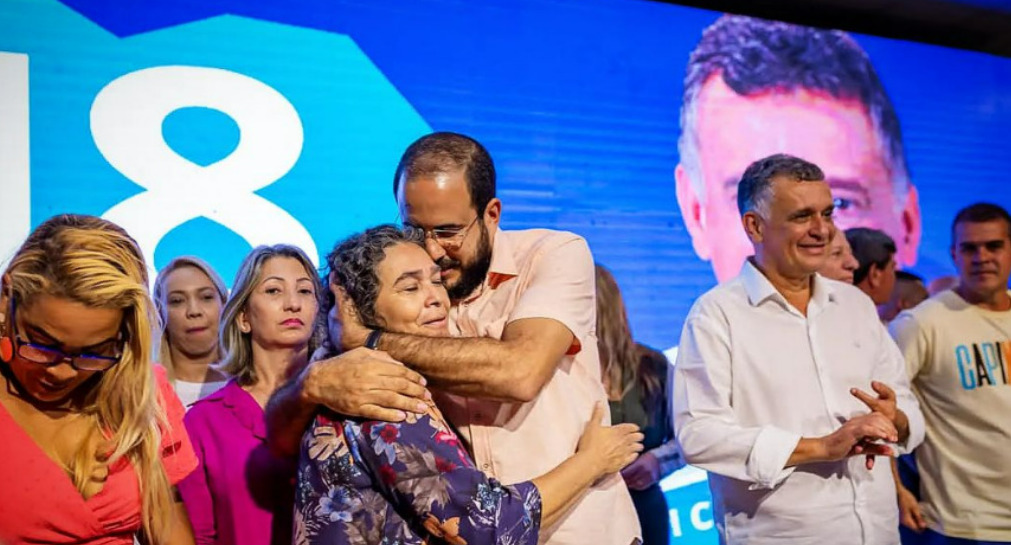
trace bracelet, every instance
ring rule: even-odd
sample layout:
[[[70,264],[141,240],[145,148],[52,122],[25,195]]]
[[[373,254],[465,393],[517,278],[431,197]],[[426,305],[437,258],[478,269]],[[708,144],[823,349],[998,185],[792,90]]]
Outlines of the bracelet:
[[[364,346],[369,349],[378,350],[378,345],[380,338],[382,334],[382,330],[373,329],[368,335],[365,341]]]

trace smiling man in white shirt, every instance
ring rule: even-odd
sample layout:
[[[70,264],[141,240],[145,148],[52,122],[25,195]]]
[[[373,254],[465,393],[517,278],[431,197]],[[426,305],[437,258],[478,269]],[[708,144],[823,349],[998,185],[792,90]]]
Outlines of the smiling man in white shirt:
[[[738,204],[745,230],[756,251],[738,277],[707,292],[694,304],[683,329],[674,375],[674,410],[676,437],[687,461],[708,471],[716,522],[722,544],[847,544],[885,545],[898,543],[895,491],[888,463],[875,463],[874,457],[912,449],[923,440],[923,417],[911,392],[900,353],[880,323],[873,302],[853,286],[816,275],[825,260],[833,236],[843,236],[833,226],[833,199],[820,167],[795,157],[779,154],[751,163],[738,185]]]

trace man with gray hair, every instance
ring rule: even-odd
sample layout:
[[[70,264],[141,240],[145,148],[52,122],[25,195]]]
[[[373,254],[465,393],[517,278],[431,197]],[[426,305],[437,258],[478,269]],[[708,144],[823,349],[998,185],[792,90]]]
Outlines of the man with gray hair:
[[[898,544],[894,485],[888,463],[876,463],[875,457],[911,449],[923,440],[924,424],[916,399],[911,394],[899,351],[877,319],[876,307],[856,287],[816,275],[826,258],[830,241],[838,234],[833,223],[834,206],[828,183],[818,165],[782,153],[751,163],[736,187],[743,228],[754,250],[738,277],[711,290],[697,300],[686,319],[674,372],[674,413],[676,438],[687,462],[709,471],[715,522],[723,544]]]
[[[899,122],[893,106],[865,52],[849,35],[840,31],[818,29],[736,15],[724,15],[705,30],[688,63],[681,108],[680,162],[675,171],[678,204],[698,257],[710,261],[718,282],[735,277],[752,248],[740,229],[734,196],[743,166],[773,153],[788,153],[806,158],[823,167],[836,204],[837,222],[841,228],[862,226],[880,229],[897,241],[897,261],[906,267],[915,264],[921,232],[921,219],[916,191],[909,179]]]

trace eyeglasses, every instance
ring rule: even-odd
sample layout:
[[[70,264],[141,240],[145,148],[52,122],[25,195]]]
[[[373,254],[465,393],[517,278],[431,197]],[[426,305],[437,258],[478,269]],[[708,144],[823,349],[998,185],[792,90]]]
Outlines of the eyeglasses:
[[[426,229],[408,224],[404,224],[404,229],[410,236],[415,236],[420,232],[423,238],[431,237],[434,241],[445,249],[458,249],[466,238],[470,230],[476,223],[480,216],[476,216],[466,227],[455,227]]]
[[[117,338],[120,344],[115,355],[108,355],[88,353],[69,354],[55,347],[29,342],[22,339],[15,329],[13,337],[17,355],[30,362],[49,366],[53,366],[65,361],[69,362],[71,366],[80,371],[105,371],[118,363],[122,357],[122,340]],[[14,316],[15,306],[12,300],[10,317],[12,328],[16,328],[16,322]]]

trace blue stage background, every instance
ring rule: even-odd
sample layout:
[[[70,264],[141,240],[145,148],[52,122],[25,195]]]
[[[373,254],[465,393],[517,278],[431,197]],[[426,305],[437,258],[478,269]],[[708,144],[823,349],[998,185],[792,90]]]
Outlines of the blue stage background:
[[[505,228],[551,227],[585,235],[598,260],[611,268],[622,286],[637,339],[661,349],[675,344],[691,301],[715,283],[709,265],[696,257],[678,211],[673,184],[681,84],[688,54],[717,13],[638,0],[340,1],[164,1],[143,5],[123,0],[6,0],[0,4],[0,83],[0,168],[5,210],[18,210],[1,219],[0,253],[8,254],[28,229],[58,211],[105,214],[139,234],[157,267],[183,252],[202,255],[229,279],[252,243],[298,241],[321,257],[338,238],[369,225],[397,220],[391,189],[393,170],[404,146],[431,129],[465,132],[486,144],[497,162]],[[1010,207],[1011,60],[981,54],[857,35],[876,66],[901,118],[912,179],[920,194],[924,236],[915,270],[928,277],[953,272],[948,257],[949,221],[957,208],[984,198]],[[704,474],[687,470],[666,483],[676,543],[716,543]],[[167,109],[138,134],[120,131],[117,122],[150,102]],[[176,105],[180,93],[198,98]],[[266,102],[243,104],[246,94]],[[204,78],[213,83],[199,89],[193,83]],[[27,125],[14,113],[29,111]]]

